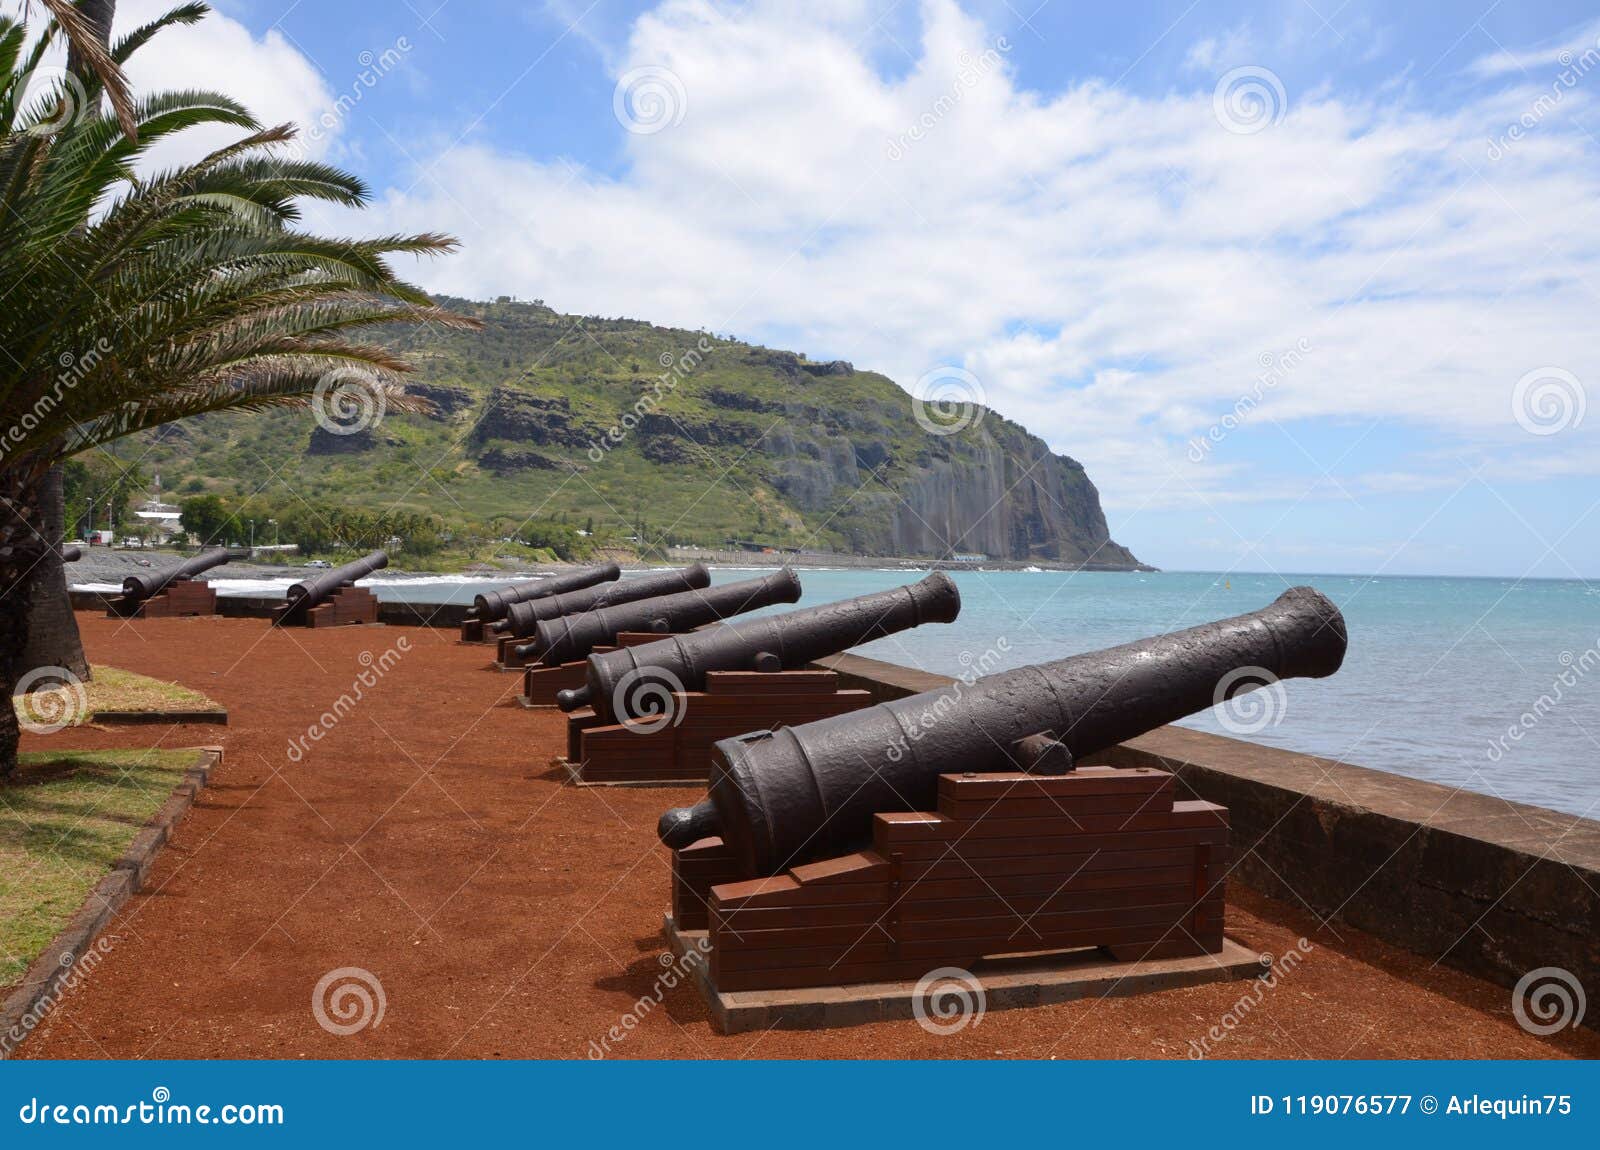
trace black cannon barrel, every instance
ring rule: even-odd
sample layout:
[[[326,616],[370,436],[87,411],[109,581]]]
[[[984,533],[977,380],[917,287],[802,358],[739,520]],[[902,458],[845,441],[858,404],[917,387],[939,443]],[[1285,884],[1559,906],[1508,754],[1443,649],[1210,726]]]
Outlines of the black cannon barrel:
[[[605,564],[511,585],[507,587],[477,595],[467,616],[486,622],[504,619],[512,605],[521,602],[543,599],[584,589],[598,584],[616,581],[621,577],[620,566],[613,561]]]
[[[585,658],[596,647],[613,643],[619,633],[686,630],[777,603],[793,603],[801,597],[801,583],[793,570],[788,567],[759,578],[593,610],[537,623],[531,642],[515,648],[519,658],[534,658],[548,667]]]
[[[492,631],[521,638],[532,635],[538,622],[592,610],[710,586],[710,573],[704,565],[698,563],[686,568],[654,572],[634,578],[513,604],[504,618],[490,625]]]
[[[656,685],[691,691],[703,690],[708,672],[732,670],[774,671],[799,668],[815,660],[929,622],[951,623],[960,612],[960,593],[951,577],[936,571],[917,583],[812,607],[706,629],[652,643],[589,656],[584,687],[557,693],[557,704],[566,712],[588,704],[608,723],[636,717],[661,701]]]
[[[374,551],[360,559],[325,571],[291,586],[284,592],[290,609],[302,613],[337,592],[340,588],[387,566],[389,561],[386,551]]]
[[[63,563],[70,563],[79,561],[82,557],[83,552],[81,547],[76,545],[64,545],[61,550],[61,559]]]
[[[176,566],[165,570],[127,576],[123,582],[123,597],[133,602],[142,602],[160,593],[172,582],[190,579],[231,560],[248,557],[248,552],[238,552],[225,548],[213,548],[186,560]]]
[[[1347,647],[1347,629],[1338,608],[1312,588],[1297,586],[1260,611],[1055,662],[1016,669],[775,732],[760,732],[715,744],[708,799],[697,805],[665,812],[657,829],[665,844],[676,847],[719,833],[751,877],[773,874],[799,862],[849,852],[870,841],[873,816],[880,812],[934,809],[939,773],[1035,769],[1028,757],[1041,751],[1051,770],[1277,679],[1329,676],[1339,668]]]

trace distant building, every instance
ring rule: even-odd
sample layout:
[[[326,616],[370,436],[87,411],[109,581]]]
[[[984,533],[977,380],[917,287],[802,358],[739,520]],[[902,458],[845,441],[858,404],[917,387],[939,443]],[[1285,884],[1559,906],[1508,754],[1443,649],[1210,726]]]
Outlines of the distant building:
[[[181,510],[178,506],[161,501],[161,479],[157,473],[149,497],[134,510],[134,518],[151,529],[151,542],[164,543],[183,533],[180,524]]]
[[[950,560],[955,562],[978,563],[987,561],[988,557],[986,554],[976,553],[955,553],[950,556]]]

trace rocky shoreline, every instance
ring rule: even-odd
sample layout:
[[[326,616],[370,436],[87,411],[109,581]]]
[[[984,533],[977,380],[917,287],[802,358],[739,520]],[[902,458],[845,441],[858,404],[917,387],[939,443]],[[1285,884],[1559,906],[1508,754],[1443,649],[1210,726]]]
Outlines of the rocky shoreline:
[[[918,572],[932,569],[1001,571],[1041,570],[1150,571],[1155,568],[1084,565],[1048,562],[985,561],[979,564],[922,559],[822,554],[778,554],[690,549],[672,549],[670,564],[702,562],[715,567],[775,567],[783,565],[805,568],[903,569]],[[82,559],[64,566],[68,586],[119,585],[130,575],[173,566],[190,553],[159,550],[140,551],[85,547]],[[447,572],[391,566],[382,572],[381,578],[480,578],[488,581],[532,574],[552,573],[589,564],[558,562],[534,564],[508,559],[495,564],[481,563],[459,571]],[[302,560],[287,563],[231,562],[209,572],[207,578],[226,580],[297,580],[309,574]],[[664,566],[659,562],[618,560],[624,570],[643,570]]]

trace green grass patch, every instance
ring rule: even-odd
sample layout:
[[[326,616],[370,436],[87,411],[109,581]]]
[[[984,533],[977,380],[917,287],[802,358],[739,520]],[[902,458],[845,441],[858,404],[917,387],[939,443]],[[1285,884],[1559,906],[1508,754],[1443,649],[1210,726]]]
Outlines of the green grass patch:
[[[121,750],[94,752],[35,752],[22,755],[17,771],[0,781],[0,986],[12,985],[72,917],[143,826],[162,805],[196,756],[194,751]]]
[[[91,721],[101,712],[222,711],[222,707],[201,693],[177,683],[157,679],[112,667],[93,666],[91,681],[75,687],[56,687],[16,698],[14,704],[19,717],[25,723],[74,726]]]

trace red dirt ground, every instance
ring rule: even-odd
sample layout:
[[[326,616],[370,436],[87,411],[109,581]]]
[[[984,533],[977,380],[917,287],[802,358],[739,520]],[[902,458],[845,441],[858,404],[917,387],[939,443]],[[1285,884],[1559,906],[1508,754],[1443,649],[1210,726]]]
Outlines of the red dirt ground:
[[[115,948],[19,1049],[20,1058],[239,1057],[584,1057],[641,997],[653,995],[661,965],[669,857],[652,832],[660,810],[697,798],[693,789],[578,789],[562,785],[549,765],[560,746],[560,716],[516,705],[517,676],[489,671],[487,648],[459,646],[452,632],[394,628],[270,631],[264,620],[181,619],[126,622],[79,614],[90,660],[179,681],[203,691],[230,709],[230,726],[81,730],[25,740],[25,748],[226,745],[226,760],[160,857],[145,893],[132,899],[109,930]],[[1212,1057],[1600,1057],[1600,1034],[1568,1031],[1548,1041],[1525,1034],[1510,1017],[1510,992],[1391,948],[1347,928],[1319,928],[1313,917],[1233,885],[1228,932],[1252,948],[1281,955],[1306,934],[1315,950],[1211,1049]],[[684,982],[609,1052],[620,1057],[1181,1057],[1255,984],[1235,983],[987,1014],[978,1025],[941,1038],[909,1020],[828,1031],[716,1035],[695,990]],[[325,973],[344,966],[373,971],[387,995],[382,1023],[345,1038],[326,1033],[311,1013],[312,990]],[[367,697],[297,764],[287,745],[354,683],[366,652],[377,658],[403,638],[410,646]]]

